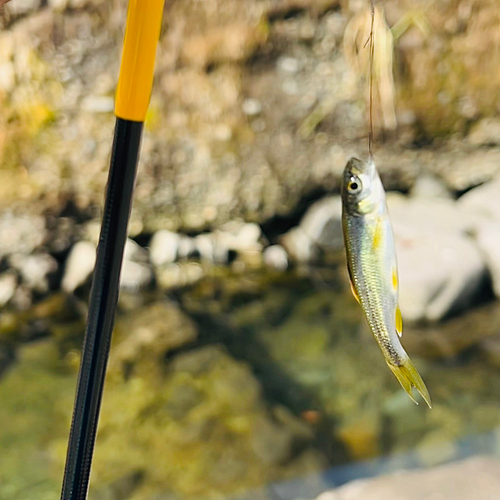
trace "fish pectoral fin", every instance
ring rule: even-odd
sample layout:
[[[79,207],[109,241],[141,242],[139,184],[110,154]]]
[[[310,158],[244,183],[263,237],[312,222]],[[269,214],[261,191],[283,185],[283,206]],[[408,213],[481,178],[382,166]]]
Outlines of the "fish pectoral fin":
[[[351,270],[349,265],[346,267],[348,267],[349,279],[351,291],[354,297],[359,304],[361,303],[358,295],[356,291],[354,286],[354,282]]]
[[[403,388],[410,398],[417,404],[419,403],[414,398],[412,392],[412,387],[415,387],[427,404],[429,408],[432,408],[430,396],[427,388],[420,375],[410,359],[408,357],[401,365],[397,366],[390,364],[388,361],[387,364],[400,383]]]
[[[396,330],[400,338],[401,336],[402,338],[403,329],[403,325],[401,311],[399,305],[398,305],[396,309],[395,318],[395,322]]]

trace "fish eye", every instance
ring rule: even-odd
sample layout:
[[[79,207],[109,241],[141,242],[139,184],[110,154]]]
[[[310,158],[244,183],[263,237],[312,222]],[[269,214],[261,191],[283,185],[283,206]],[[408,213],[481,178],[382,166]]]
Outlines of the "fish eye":
[[[351,177],[347,185],[347,189],[350,195],[351,194],[356,194],[360,192],[362,188],[361,182],[360,182],[359,178],[352,176],[354,177]]]

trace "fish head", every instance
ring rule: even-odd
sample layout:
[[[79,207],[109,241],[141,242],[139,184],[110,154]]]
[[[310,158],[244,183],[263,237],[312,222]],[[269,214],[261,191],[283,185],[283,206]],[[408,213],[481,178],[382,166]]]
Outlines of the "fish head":
[[[347,163],[343,173],[341,188],[341,195],[344,208],[350,215],[362,215],[370,213],[374,211],[380,206],[380,202],[384,201],[384,190],[374,163],[372,159],[367,160],[363,160],[353,157]]]

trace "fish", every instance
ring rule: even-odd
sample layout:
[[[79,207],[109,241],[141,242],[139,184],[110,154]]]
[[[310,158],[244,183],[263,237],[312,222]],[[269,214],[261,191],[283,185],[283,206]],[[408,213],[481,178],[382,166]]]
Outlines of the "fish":
[[[394,236],[386,203],[385,191],[371,154],[369,160],[363,160],[353,157],[348,161],[344,170],[341,186],[342,212],[342,223],[351,291],[363,310],[370,329],[384,356],[386,363],[411,399],[417,404],[412,392],[414,386],[431,409],[431,399],[426,385],[400,342],[403,329],[401,312],[398,303],[399,283]]]

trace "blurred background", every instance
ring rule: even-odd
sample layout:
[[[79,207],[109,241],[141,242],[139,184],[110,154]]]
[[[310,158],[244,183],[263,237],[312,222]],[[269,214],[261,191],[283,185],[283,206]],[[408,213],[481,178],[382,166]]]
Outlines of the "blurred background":
[[[390,0],[377,2],[374,72],[375,159],[385,185],[397,242],[405,346],[428,385],[434,409],[412,403],[387,367],[349,290],[340,224],[339,179],[348,158],[367,155],[367,2],[358,0],[167,0],[150,110],[148,114],[124,264],[119,303],[89,496],[92,500],[301,499],[344,500],[414,499],[497,500],[500,480],[500,288],[500,10],[496,0]],[[60,489],[114,124],[113,108],[127,6],[126,0],[13,0],[2,8],[0,28],[0,500],[57,500]]]

